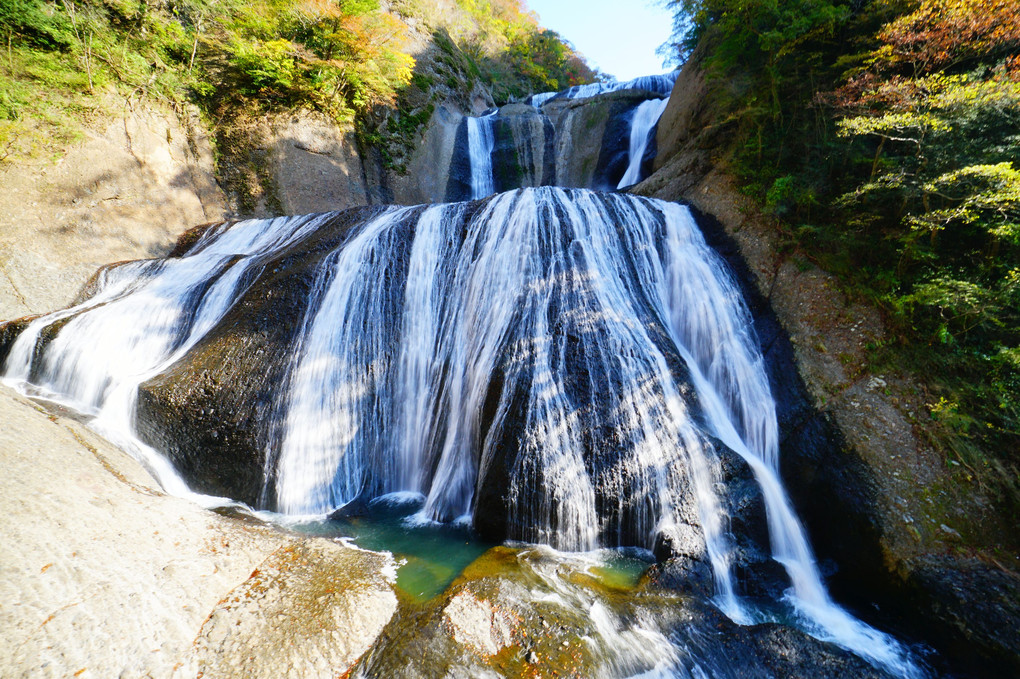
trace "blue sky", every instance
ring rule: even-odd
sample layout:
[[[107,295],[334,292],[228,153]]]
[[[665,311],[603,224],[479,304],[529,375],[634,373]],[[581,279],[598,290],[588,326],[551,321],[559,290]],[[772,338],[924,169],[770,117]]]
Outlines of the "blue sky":
[[[640,76],[665,72],[660,58],[655,55],[656,48],[666,40],[671,31],[672,17],[653,0],[528,0],[528,7],[539,15],[541,25],[556,31],[572,43],[590,63],[622,80],[628,80]]]

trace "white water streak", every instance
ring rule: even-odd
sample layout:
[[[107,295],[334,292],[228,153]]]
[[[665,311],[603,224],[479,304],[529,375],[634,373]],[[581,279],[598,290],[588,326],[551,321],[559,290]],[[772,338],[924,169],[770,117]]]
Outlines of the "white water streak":
[[[471,199],[477,199],[492,195],[495,191],[492,161],[492,155],[494,148],[494,123],[496,111],[481,117],[467,117],[467,126],[468,151],[471,174]]]
[[[629,146],[629,159],[628,168],[618,184],[617,188],[621,189],[638,183],[642,179],[641,172],[642,163],[648,143],[650,133],[658,122],[668,103],[668,98],[659,100],[649,100],[641,103],[634,112],[631,123]]]
[[[286,410],[286,419],[278,463],[277,504],[279,511],[291,514],[320,514],[354,500],[364,488],[372,447],[372,435],[389,424],[377,420],[386,405],[377,385],[388,371],[390,358],[384,349],[381,324],[373,321],[373,316],[382,312],[382,300],[387,290],[377,282],[389,272],[394,235],[387,228],[398,222],[408,209],[392,208],[366,223],[343,247],[328,255],[318,267],[312,297],[322,299],[302,329]]]
[[[425,493],[425,517],[448,521],[471,512],[479,480],[503,459],[503,427],[515,422],[522,437],[506,475],[508,532],[573,550],[624,542],[650,547],[659,534],[681,536],[700,525],[723,609],[739,622],[748,618],[734,593],[723,513],[715,493],[719,469],[709,434],[745,458],[763,490],[774,557],[786,567],[793,585],[788,598],[811,634],[835,642],[904,677],[921,676],[897,642],[854,619],[828,599],[804,533],[779,482],[776,413],[746,308],[720,259],[708,248],[685,207],[631,197],[543,188],[495,196],[468,220],[465,205],[389,209],[364,224],[321,264],[291,372],[284,432],[276,467],[278,509],[291,514],[322,514],[367,491],[375,495],[404,491]],[[142,459],[170,492],[188,493],[167,460],[133,437],[134,407],[138,386],[178,361],[227,314],[264,261],[316,229],[327,216],[244,222],[211,230],[181,258],[129,264],[103,273],[97,294],[77,307],[36,320],[22,333],[6,361],[7,380],[95,416],[94,425]],[[687,385],[676,382],[668,343],[685,362],[712,431],[703,433],[688,408]],[[54,335],[40,352],[39,345],[49,326]]]
[[[191,493],[166,458],[137,439],[134,432],[137,386],[166,370],[200,340],[229,309],[242,291],[238,287],[246,272],[273,253],[315,229],[324,217],[312,217],[295,219],[255,220],[211,228],[184,256],[167,260],[134,262],[103,272],[96,295],[77,306],[36,319],[18,338],[5,365],[5,383],[93,416],[92,427],[133,455],[148,468],[168,493],[193,497],[204,505],[214,501]],[[46,327],[66,321],[37,359],[37,346]]]
[[[835,643],[902,677],[921,677],[924,673],[911,661],[907,652],[897,641],[854,618],[829,598],[807,540],[780,482],[778,467],[778,425],[763,362],[751,335],[750,315],[729,276],[718,274],[724,268],[718,255],[707,246],[686,210],[677,205],[667,205],[667,221],[687,223],[686,234],[680,239],[673,230],[666,250],[670,284],[666,309],[674,340],[691,369],[696,388],[715,435],[749,463],[763,492],[774,558],[785,567],[793,586],[787,596],[806,624],[806,631],[819,638]]]

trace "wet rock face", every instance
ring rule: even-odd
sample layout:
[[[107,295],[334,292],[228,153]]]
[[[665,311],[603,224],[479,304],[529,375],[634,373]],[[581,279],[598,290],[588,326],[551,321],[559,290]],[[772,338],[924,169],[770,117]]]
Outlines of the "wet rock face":
[[[905,605],[915,607],[917,619],[923,627],[924,636],[934,640],[947,657],[962,660],[961,669],[976,676],[1020,676],[1020,639],[1015,626],[1002,622],[1020,620],[1020,578],[998,566],[971,559],[931,556],[916,558],[910,562],[911,570],[906,582],[907,594]]]
[[[169,370],[142,384],[139,389],[136,427],[140,438],[168,456],[190,487],[199,492],[230,497],[254,506],[273,506],[273,497],[264,495],[266,456],[279,415],[278,397],[284,392],[289,364],[288,358],[300,329],[314,277],[314,269],[324,255],[341,243],[351,227],[372,213],[370,209],[345,211],[311,238],[265,266],[248,291],[213,330]]]
[[[492,160],[496,192],[531,186],[547,186],[555,184],[556,160],[554,153],[555,131],[550,120],[535,108],[525,104],[511,104],[500,109],[494,130],[494,144]]]
[[[0,322],[0,367],[3,366],[12,347],[17,338],[21,333],[36,316],[27,316],[22,318],[6,322]]]
[[[644,91],[624,90],[576,100],[563,99],[550,101],[539,110],[530,105],[518,103],[501,107],[492,121],[494,142],[491,156],[495,191],[500,192],[524,187],[551,186],[615,190],[628,167],[631,116],[639,104],[659,95]],[[471,166],[468,151],[467,121],[463,118],[456,132],[452,152],[436,159],[440,167],[449,167],[445,198],[446,202],[471,199]],[[434,145],[429,136],[451,136],[448,129],[437,127],[426,135],[426,145]],[[646,148],[644,166],[649,171],[656,148],[654,142]]]

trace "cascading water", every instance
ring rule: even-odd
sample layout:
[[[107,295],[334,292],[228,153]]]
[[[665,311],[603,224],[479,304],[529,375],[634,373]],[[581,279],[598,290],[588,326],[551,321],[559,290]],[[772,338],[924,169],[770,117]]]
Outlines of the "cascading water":
[[[640,79],[626,83],[597,83],[545,95],[535,95],[532,104],[553,98],[564,101],[581,100],[576,105],[548,108],[513,105],[492,111],[480,117],[465,117],[460,131],[461,147],[452,155],[445,195],[447,200],[478,199],[500,190],[546,185],[556,185],[603,190],[623,188],[640,182],[643,162],[651,155],[650,141],[675,76],[671,74]],[[625,96],[596,96],[626,89],[633,91]]]
[[[620,189],[636,184],[642,179],[641,172],[643,162],[651,132],[658,122],[668,103],[668,99],[648,100],[639,105],[634,113],[631,123],[629,154],[629,161],[627,170],[616,187]]]
[[[476,199],[483,198],[494,193],[495,189],[492,162],[492,154],[494,147],[494,135],[493,122],[496,111],[483,116],[467,118],[468,157],[470,162],[471,198]]]
[[[193,494],[165,457],[137,439],[134,430],[136,396],[139,384],[163,371],[188,352],[218,322],[268,259],[294,242],[314,232],[324,217],[312,216],[226,223],[207,230],[182,258],[133,262],[101,272],[97,278],[95,295],[80,304],[35,320],[17,337],[4,364],[4,382],[31,395],[58,402],[94,417],[93,428],[138,457],[167,491],[203,502],[223,502]],[[41,355],[36,354],[44,330],[61,328]]]
[[[629,544],[649,549],[666,535],[687,557],[710,562],[719,606],[740,623],[763,616],[736,595],[732,568],[736,548],[724,522],[728,498],[719,461],[732,450],[752,468],[765,501],[773,555],[790,573],[788,600],[808,631],[855,651],[902,676],[919,676],[896,643],[849,616],[828,599],[801,529],[778,480],[776,411],[745,307],[721,260],[707,247],[688,211],[679,205],[625,196],[546,188],[510,192],[476,203],[385,209],[329,243],[317,266],[295,346],[278,360],[288,362],[287,390],[265,440],[277,443],[263,475],[278,512],[321,515],[356,500],[405,490],[425,496],[422,518],[446,522],[468,514],[480,530],[575,551]],[[33,321],[13,345],[5,366],[6,380],[94,415],[104,431],[144,452],[132,435],[138,386],[186,358],[246,296],[256,294],[263,271],[280,272],[281,262],[332,223],[333,215],[224,224],[207,232],[180,258],[124,265],[104,272],[94,296],[76,307]],[[183,486],[155,450],[141,453],[171,490]]]
[[[538,109],[546,103],[555,99],[578,99],[587,98],[610,92],[625,90],[640,90],[663,96],[668,97],[680,71],[674,71],[666,74],[642,76],[629,81],[618,81],[614,80],[575,86],[559,92],[546,92],[532,95],[526,101]]]

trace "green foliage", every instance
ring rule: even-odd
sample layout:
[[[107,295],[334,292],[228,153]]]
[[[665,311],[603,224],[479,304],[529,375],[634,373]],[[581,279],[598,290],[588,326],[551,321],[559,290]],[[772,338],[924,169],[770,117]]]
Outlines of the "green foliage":
[[[1013,0],[875,0],[868,2],[829,0],[672,0],[678,16],[673,55],[687,55],[696,47],[709,78],[711,103],[728,122],[729,164],[748,194],[758,199],[764,210],[776,216],[792,247],[843,278],[851,290],[880,304],[899,343],[882,351],[896,353],[895,364],[912,367],[937,397],[934,408],[946,452],[970,466],[1013,513],[1020,509],[1020,364],[1020,166],[1020,6]]]
[[[288,40],[277,39],[266,41],[256,40],[249,42],[236,41],[231,48],[231,64],[243,74],[242,90],[250,94],[257,94],[268,89],[285,91],[293,86],[298,73],[294,46]]]
[[[502,103],[538,92],[564,89],[571,86],[593,81],[597,76],[566,41],[555,32],[541,28],[522,0],[456,0],[456,4],[472,19],[471,29],[461,32],[455,48],[467,61],[467,71],[488,83],[497,102]]]
[[[71,28],[65,16],[55,12],[53,7],[38,0],[0,0],[0,25],[6,28],[4,38],[11,37],[16,34],[23,40],[38,46],[59,49],[68,49],[73,39]]]
[[[2,64],[9,76],[0,81],[0,115],[19,124],[5,126],[4,138],[15,138],[14,155],[36,154],[46,147],[47,128],[77,128],[88,120],[74,112],[101,108],[99,93],[110,87],[130,96],[155,96],[177,104],[191,98],[199,102],[217,119],[229,119],[222,107],[305,106],[323,111],[346,123],[376,104],[391,102],[409,80],[414,59],[401,51],[407,28],[379,9],[379,0],[183,0],[168,4],[129,0],[63,0],[49,4],[40,0],[0,0],[0,39],[5,39],[7,52]],[[62,129],[51,146],[75,132]]]

